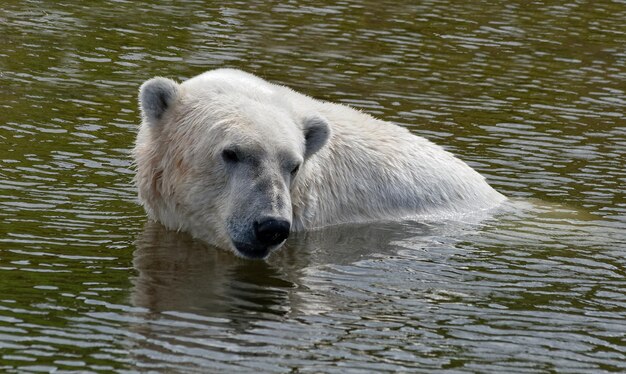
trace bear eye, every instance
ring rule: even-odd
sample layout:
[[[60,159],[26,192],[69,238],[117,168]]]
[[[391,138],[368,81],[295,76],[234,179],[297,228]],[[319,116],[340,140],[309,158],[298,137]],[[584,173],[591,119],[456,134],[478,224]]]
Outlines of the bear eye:
[[[235,151],[231,149],[225,149],[222,153],[222,158],[227,162],[231,163],[235,163],[240,161],[240,159],[236,151]]]
[[[296,165],[292,171],[291,170],[291,175],[294,176],[296,175],[299,170],[300,166],[301,165]]]

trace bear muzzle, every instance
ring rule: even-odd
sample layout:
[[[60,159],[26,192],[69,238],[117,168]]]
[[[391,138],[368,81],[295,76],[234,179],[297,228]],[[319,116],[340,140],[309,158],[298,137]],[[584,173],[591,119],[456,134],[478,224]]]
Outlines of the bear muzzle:
[[[291,226],[290,222],[283,219],[267,217],[254,222],[253,226],[254,236],[252,243],[233,241],[234,246],[241,255],[248,258],[256,258],[261,259],[267,257],[272,250],[277,248],[288,238]]]
[[[255,236],[258,242],[267,246],[274,246],[279,244],[286,240],[289,235],[290,227],[290,223],[286,220],[270,218],[266,218],[254,223]]]

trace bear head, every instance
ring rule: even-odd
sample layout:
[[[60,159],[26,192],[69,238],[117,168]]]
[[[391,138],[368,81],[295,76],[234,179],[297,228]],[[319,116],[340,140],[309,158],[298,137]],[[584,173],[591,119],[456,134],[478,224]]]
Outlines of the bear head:
[[[326,144],[331,134],[328,122],[319,113],[300,113],[265,81],[242,78],[235,80],[225,74],[206,73],[179,84],[172,80],[158,77],[147,81],[140,88],[139,101],[143,119],[137,138],[134,154],[137,172],[135,179],[141,201],[150,217],[171,229],[186,231],[210,244],[233,250],[238,255],[250,258],[264,258],[273,250],[281,246],[289,234],[292,224],[291,192],[309,158]]]

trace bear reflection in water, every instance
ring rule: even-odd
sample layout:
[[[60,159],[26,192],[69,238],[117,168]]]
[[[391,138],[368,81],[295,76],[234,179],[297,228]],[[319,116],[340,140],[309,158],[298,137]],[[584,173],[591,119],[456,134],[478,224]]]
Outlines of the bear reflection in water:
[[[160,224],[153,221],[147,221],[142,234],[137,239],[133,262],[138,274],[134,281],[132,299],[133,305],[147,308],[153,311],[175,310],[219,315],[233,309],[242,309],[251,310],[253,306],[262,311],[281,315],[286,292],[293,284],[279,276],[276,270],[266,262],[254,262],[244,261],[228,252],[218,250],[192,238],[190,235],[169,230]]]
[[[135,306],[144,307],[152,311],[176,310],[214,316],[242,319],[254,315],[282,315],[293,311],[310,312],[332,308],[327,299],[317,300],[309,293],[297,292],[302,287],[309,287],[305,278],[310,271],[328,265],[345,265],[377,255],[387,255],[399,248],[395,242],[409,239],[414,243],[430,237],[432,226],[414,223],[383,223],[375,225],[361,225],[337,226],[293,235],[286,243],[284,249],[274,254],[266,261],[248,261],[228,252],[209,246],[185,233],[172,231],[153,221],[148,221],[136,242],[137,247],[133,262],[138,274],[134,281],[132,301]]]

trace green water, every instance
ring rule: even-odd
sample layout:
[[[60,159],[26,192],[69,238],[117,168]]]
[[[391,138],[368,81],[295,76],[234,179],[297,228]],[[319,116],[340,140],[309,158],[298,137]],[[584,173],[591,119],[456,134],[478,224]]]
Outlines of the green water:
[[[626,372],[626,120],[626,3],[619,1],[540,2],[380,1],[201,2],[133,1],[2,1],[0,15],[0,372],[373,372]],[[218,66],[240,68],[321,99],[344,103],[401,125],[449,149],[486,176],[491,184],[514,201],[504,213],[484,222],[412,222],[333,228],[290,238],[285,249],[265,262],[243,260],[148,222],[136,201],[130,154],[139,120],[136,101],[138,85],[157,74],[182,80]]]

